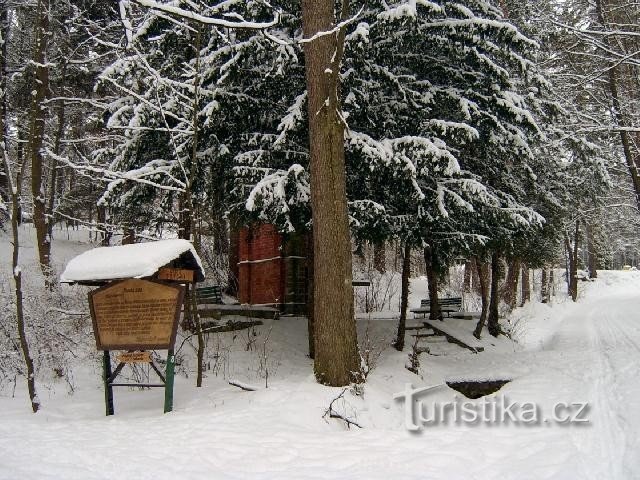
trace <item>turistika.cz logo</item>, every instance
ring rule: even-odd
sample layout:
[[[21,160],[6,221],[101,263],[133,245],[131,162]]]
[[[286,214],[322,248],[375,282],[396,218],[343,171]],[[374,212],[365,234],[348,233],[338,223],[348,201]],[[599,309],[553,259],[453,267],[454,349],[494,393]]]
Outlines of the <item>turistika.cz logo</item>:
[[[510,401],[505,395],[496,395],[473,400],[462,398],[456,395],[453,401],[443,402],[426,402],[422,397],[428,392],[444,386],[444,384],[427,387],[415,388],[410,384],[405,384],[405,391],[394,394],[394,398],[398,401],[404,401],[405,427],[410,431],[416,432],[427,426],[444,425],[459,425],[466,424],[471,425],[486,424],[490,425],[509,424],[529,426],[552,425],[585,425],[590,423],[588,416],[590,408],[588,402],[559,402],[554,404],[549,415],[544,414],[541,407],[533,402],[520,402]]]

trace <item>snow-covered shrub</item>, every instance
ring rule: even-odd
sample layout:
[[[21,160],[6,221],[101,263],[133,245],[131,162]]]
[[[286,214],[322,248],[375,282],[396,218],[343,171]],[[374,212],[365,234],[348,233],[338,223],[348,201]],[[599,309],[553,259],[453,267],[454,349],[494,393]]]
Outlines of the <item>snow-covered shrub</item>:
[[[370,285],[366,287],[358,287],[354,288],[354,296],[355,310],[361,312],[377,312],[393,310],[397,312],[398,308],[397,299],[399,298],[400,280],[400,276],[398,273],[388,272],[382,273],[378,272],[370,266],[368,271],[354,273],[354,279],[365,280],[369,281]]]
[[[39,382],[46,384],[62,377],[67,381],[70,393],[73,389],[72,365],[79,359],[93,358],[95,344],[92,331],[92,326],[85,295],[78,293],[77,288],[59,287],[49,290],[45,289],[42,277],[36,273],[36,267],[32,265],[23,272],[23,304],[26,330],[36,373]],[[0,305],[4,306],[0,314],[0,390],[12,385],[16,379],[26,374],[16,327],[15,292],[10,272],[2,271],[0,275]]]

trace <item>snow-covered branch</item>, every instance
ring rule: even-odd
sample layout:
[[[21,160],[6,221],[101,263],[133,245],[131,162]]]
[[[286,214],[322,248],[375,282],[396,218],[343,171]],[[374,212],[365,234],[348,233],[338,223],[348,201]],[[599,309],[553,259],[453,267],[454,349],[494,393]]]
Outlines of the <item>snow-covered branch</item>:
[[[279,20],[279,14],[275,11],[273,20],[266,22],[258,22],[246,21],[241,15],[233,15],[236,20],[232,21],[221,18],[215,18],[202,15],[173,5],[152,0],[132,0],[140,5],[149,8],[174,15],[182,18],[198,22],[203,24],[217,26],[226,28],[249,29],[260,30],[270,28],[278,24]]]

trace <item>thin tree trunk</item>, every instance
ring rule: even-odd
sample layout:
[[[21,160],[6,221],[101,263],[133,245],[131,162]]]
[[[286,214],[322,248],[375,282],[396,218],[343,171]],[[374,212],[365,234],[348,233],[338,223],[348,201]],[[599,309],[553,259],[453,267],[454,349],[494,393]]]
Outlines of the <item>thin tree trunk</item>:
[[[530,275],[528,266],[524,263],[522,263],[521,268],[522,275],[521,284],[521,306],[523,306],[530,301],[531,295],[530,279]]]
[[[374,267],[379,273],[383,273],[386,271],[386,267],[385,242],[378,242],[374,244],[373,248],[374,254]]]
[[[199,232],[196,232],[196,227],[199,223],[196,217],[196,210],[193,197],[193,185],[196,178],[197,164],[197,158],[199,135],[198,114],[200,79],[201,23],[196,24],[195,51],[196,57],[194,83],[194,90],[192,108],[192,126],[193,130],[192,147],[188,180],[185,190],[185,200],[187,211],[185,215],[185,222],[187,226],[182,233],[185,239],[193,241],[196,252],[201,255],[201,246]],[[197,331],[198,346],[197,355],[198,366],[197,367],[197,379],[196,386],[201,388],[203,375],[205,343],[202,325],[198,309],[196,294],[193,288],[192,303],[192,315]]]
[[[503,289],[503,300],[512,311],[515,308],[517,301],[518,282],[520,274],[520,266],[521,262],[519,258],[512,258],[508,263],[507,275]]]
[[[565,245],[568,261],[568,270],[567,274],[568,280],[568,292],[574,302],[577,301],[578,289],[577,266],[578,268],[578,252],[579,236],[580,232],[579,227],[579,221],[576,219],[573,243],[569,236],[565,231]]]
[[[473,274],[473,261],[465,261],[464,267],[463,288],[463,292],[467,293],[471,293]]]
[[[201,388],[203,379],[204,359],[205,347],[206,347],[202,325],[202,324],[198,309],[197,298],[195,290],[195,283],[191,283],[191,293],[190,297],[191,305],[190,311],[192,324],[195,325],[197,336],[198,347],[197,352],[197,373],[196,386]]]
[[[481,295],[481,291],[480,284],[479,276],[477,268],[472,268],[471,277],[471,284],[473,291],[474,291],[479,295]],[[475,264],[475,259],[474,262]]]
[[[598,260],[598,252],[597,254],[593,233],[593,228],[585,221],[585,232],[587,244],[589,278],[593,279],[597,278]]]
[[[489,311],[488,315],[487,324],[489,332],[493,337],[498,336],[501,332],[499,321],[499,289],[501,272],[500,257],[499,252],[493,252],[491,258],[491,285]]]
[[[411,253],[411,249],[409,245],[405,243],[402,269],[401,282],[401,300],[400,317],[397,330],[396,339],[393,346],[399,351],[402,351],[404,347],[406,323],[408,305],[409,285],[409,281],[411,266],[410,261]]]
[[[28,132],[28,128],[24,128],[20,120],[19,119],[16,125],[17,130],[16,161],[17,178],[15,188],[17,188],[19,192],[23,192],[23,184],[28,162],[26,158],[25,149],[25,145],[28,145],[28,139],[24,137],[25,131]],[[21,225],[23,221],[23,213],[22,204],[18,205],[18,225]]]
[[[334,0],[302,0],[302,9],[304,37],[311,40],[304,43],[306,80],[308,97],[310,152],[311,193],[314,245],[314,334],[315,344],[314,367],[316,378],[321,383],[333,386],[343,386],[360,379],[359,359],[353,301],[351,243],[347,210],[344,147],[344,124],[339,113],[339,74],[344,48],[345,27],[341,28],[337,34],[317,35],[335,28]],[[346,19],[348,14],[348,0],[343,0],[340,18]]]
[[[10,9],[5,1],[0,4],[0,34],[1,38],[0,53],[0,87],[1,91],[0,106],[0,114],[2,118],[3,131],[1,133],[5,152],[9,152],[8,136],[7,133],[8,126],[6,122],[8,109],[8,99],[6,93],[7,89],[8,69],[7,52],[8,54],[8,35],[12,17]],[[4,182],[7,192],[7,197],[10,197],[8,186],[9,182],[6,178],[0,177],[0,182]]]
[[[31,161],[31,184],[33,203],[33,221],[36,232],[39,262],[48,288],[52,288],[53,282],[51,278],[50,257],[51,248],[48,224],[49,220],[46,214],[45,195],[43,177],[43,146],[45,126],[45,111],[43,107],[49,86],[49,74],[46,57],[47,41],[49,30],[49,0],[38,0],[36,12],[37,17],[34,37],[35,41],[33,61],[35,66],[35,72],[32,90],[30,135],[29,142],[29,149]]]
[[[428,282],[428,286],[430,305],[430,311],[429,318],[433,320],[439,319],[440,321],[443,318],[438,297],[438,279],[436,262],[434,262],[434,255],[431,247],[426,247],[424,250],[424,255],[426,274]]]
[[[541,303],[549,303],[549,282],[548,275],[549,269],[544,265],[542,269],[541,288]]]
[[[480,291],[481,301],[481,315],[474,331],[474,336],[480,340],[482,332],[487,319],[489,303],[489,272],[488,265],[476,258],[474,261],[478,276],[478,283]]]
[[[97,217],[98,227],[101,232],[101,246],[109,246],[111,238],[111,231],[107,227],[107,210],[105,206],[97,206]]]
[[[35,414],[41,406],[36,392],[34,364],[30,352],[29,344],[27,338],[24,318],[22,284],[22,271],[19,262],[19,256],[20,248],[18,222],[20,198],[20,191],[14,186],[12,172],[5,148],[4,137],[0,142],[0,149],[10,197],[12,209],[11,223],[13,248],[12,255],[12,272],[14,281],[16,302],[16,321],[20,345],[25,363],[27,380],[27,386],[32,410]],[[4,131],[4,127],[5,119],[1,118],[0,136]],[[20,183],[20,178],[17,178],[16,185]]]
[[[574,240],[573,259],[572,292],[571,296],[573,301],[577,301],[578,291],[578,251],[580,232],[580,222],[576,220]]]
[[[55,223],[55,201],[57,193],[58,173],[58,163],[56,159],[51,158],[51,169],[48,196],[47,212],[48,220],[47,226],[48,238],[52,239],[53,228]],[[53,151],[56,156],[60,155],[61,144],[64,133],[65,123],[65,104],[63,100],[60,100],[57,109],[57,128],[54,141],[54,146]],[[62,70],[62,84],[64,85],[66,74],[66,63]]]

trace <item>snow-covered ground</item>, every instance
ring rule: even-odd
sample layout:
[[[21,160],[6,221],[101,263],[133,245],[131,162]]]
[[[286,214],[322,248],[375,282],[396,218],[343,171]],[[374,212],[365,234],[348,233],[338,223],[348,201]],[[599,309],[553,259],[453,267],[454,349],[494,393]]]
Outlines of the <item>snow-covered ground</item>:
[[[0,479],[102,479],[119,477],[144,479],[245,478],[272,479],[387,478],[444,479],[640,479],[640,272],[601,272],[597,282],[581,284],[581,298],[577,304],[557,298],[552,306],[531,304],[512,313],[512,330],[519,343],[505,339],[478,355],[457,347],[449,347],[443,356],[420,355],[420,377],[405,369],[409,347],[401,354],[388,346],[397,324],[393,319],[359,319],[360,340],[371,353],[373,368],[361,393],[349,390],[333,407],[363,427],[347,429],[343,421],[323,417],[330,403],[343,389],[322,387],[313,380],[312,363],[306,356],[306,320],[299,318],[281,318],[250,331],[212,335],[209,339],[209,369],[202,388],[196,388],[192,370],[193,352],[187,342],[183,348],[183,363],[176,381],[174,413],[162,414],[162,390],[115,390],[115,416],[105,417],[98,353],[78,360],[72,370],[73,395],[66,381],[43,378],[38,387],[43,409],[31,415],[23,383],[19,381],[14,395],[6,387],[0,395]],[[547,415],[556,403],[588,402],[588,424],[560,425],[551,421],[529,426],[512,424],[430,424],[417,434],[406,431],[404,403],[392,398],[410,383],[415,387],[436,385],[455,379],[512,379],[496,394],[517,402],[534,402]],[[424,395],[424,402],[452,402],[461,395],[445,386]],[[62,259],[87,247],[73,241],[55,242]],[[227,384],[229,377],[257,387],[257,391],[244,391]],[[8,248],[4,236],[0,258],[4,270]],[[413,281],[414,298],[420,298],[423,281]]]

